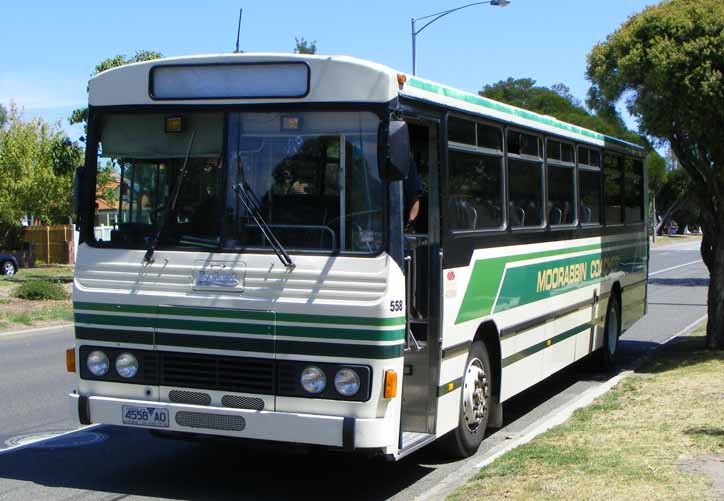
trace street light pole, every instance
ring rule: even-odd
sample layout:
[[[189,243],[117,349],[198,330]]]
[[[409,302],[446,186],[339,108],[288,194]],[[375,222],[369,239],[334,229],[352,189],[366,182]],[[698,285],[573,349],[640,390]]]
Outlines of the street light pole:
[[[443,17],[454,12],[470,7],[487,4],[491,5],[491,6],[504,7],[510,4],[510,0],[487,0],[468,4],[455,8],[442,11],[421,17],[411,19],[412,60],[412,74],[416,76],[416,38],[426,27]],[[416,28],[416,22],[427,19],[433,18],[422,26],[418,31]]]

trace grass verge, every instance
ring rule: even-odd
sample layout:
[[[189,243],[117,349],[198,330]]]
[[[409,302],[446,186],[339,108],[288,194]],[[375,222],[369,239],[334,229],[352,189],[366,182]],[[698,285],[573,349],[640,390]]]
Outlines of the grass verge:
[[[68,301],[50,301],[41,303],[28,306],[28,307],[11,311],[3,311],[0,307],[0,329],[9,329],[18,326],[29,326],[41,322],[49,322],[72,321],[73,317],[72,304]]]
[[[0,276],[0,286],[10,286],[32,280],[39,279],[63,283],[71,283],[73,279],[73,266],[46,266],[48,267],[22,268],[14,275],[10,277]]]
[[[532,441],[506,454],[484,469],[470,482],[453,493],[449,499],[550,499],[575,500],[599,498],[614,499],[701,499],[711,496],[711,479],[703,475],[683,472],[682,464],[688,460],[724,454],[724,392],[721,385],[721,375],[724,371],[724,353],[703,350],[703,328],[691,336],[662,349],[655,358],[590,406],[576,411],[569,421],[543,434]]]
[[[652,247],[655,248],[665,247],[674,244],[695,241],[700,241],[702,237],[701,235],[679,235],[673,236],[664,235],[660,236],[657,236],[655,242],[652,242]]]

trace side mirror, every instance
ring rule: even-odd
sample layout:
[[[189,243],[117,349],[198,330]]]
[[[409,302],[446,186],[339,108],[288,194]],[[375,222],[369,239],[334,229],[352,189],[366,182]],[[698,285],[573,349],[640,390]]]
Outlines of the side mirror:
[[[85,166],[81,166],[76,169],[74,177],[73,185],[72,208],[73,212],[76,216],[76,221],[81,221],[84,209],[82,205],[82,200],[84,200],[83,191],[85,176]]]
[[[403,121],[391,121],[387,132],[385,152],[381,161],[380,167],[381,177],[389,181],[395,181],[407,178],[410,165],[410,145],[408,125]]]

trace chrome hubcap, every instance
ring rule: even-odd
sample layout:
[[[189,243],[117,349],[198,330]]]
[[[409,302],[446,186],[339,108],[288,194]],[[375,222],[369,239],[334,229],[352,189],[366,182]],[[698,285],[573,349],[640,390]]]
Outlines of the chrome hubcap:
[[[487,403],[489,394],[489,383],[482,362],[476,358],[469,362],[464,378],[462,399],[465,424],[470,431],[474,431],[478,429],[486,416],[488,411]]]
[[[14,274],[14,267],[12,263],[8,262],[5,262],[3,266],[3,274],[7,276],[10,276]]]
[[[613,355],[616,350],[618,338],[618,323],[617,312],[616,308],[612,308],[609,314],[609,319],[607,327],[608,333],[607,331],[608,349],[609,353]]]

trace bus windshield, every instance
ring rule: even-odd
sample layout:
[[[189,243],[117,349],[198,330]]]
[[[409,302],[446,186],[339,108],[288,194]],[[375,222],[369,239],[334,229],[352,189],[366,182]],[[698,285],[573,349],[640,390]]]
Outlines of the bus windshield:
[[[144,248],[160,227],[159,248],[165,247],[237,251],[248,250],[270,250],[270,243],[237,194],[240,183],[254,199],[260,214],[282,245],[290,251],[377,253],[382,249],[383,229],[383,187],[377,169],[377,136],[379,119],[371,112],[232,113],[186,112],[175,115],[167,113],[111,114],[103,116],[97,185],[96,221],[112,226],[109,234],[95,236],[106,246]],[[187,154],[186,175],[180,176]],[[171,211],[171,200],[177,191],[176,203]]]

